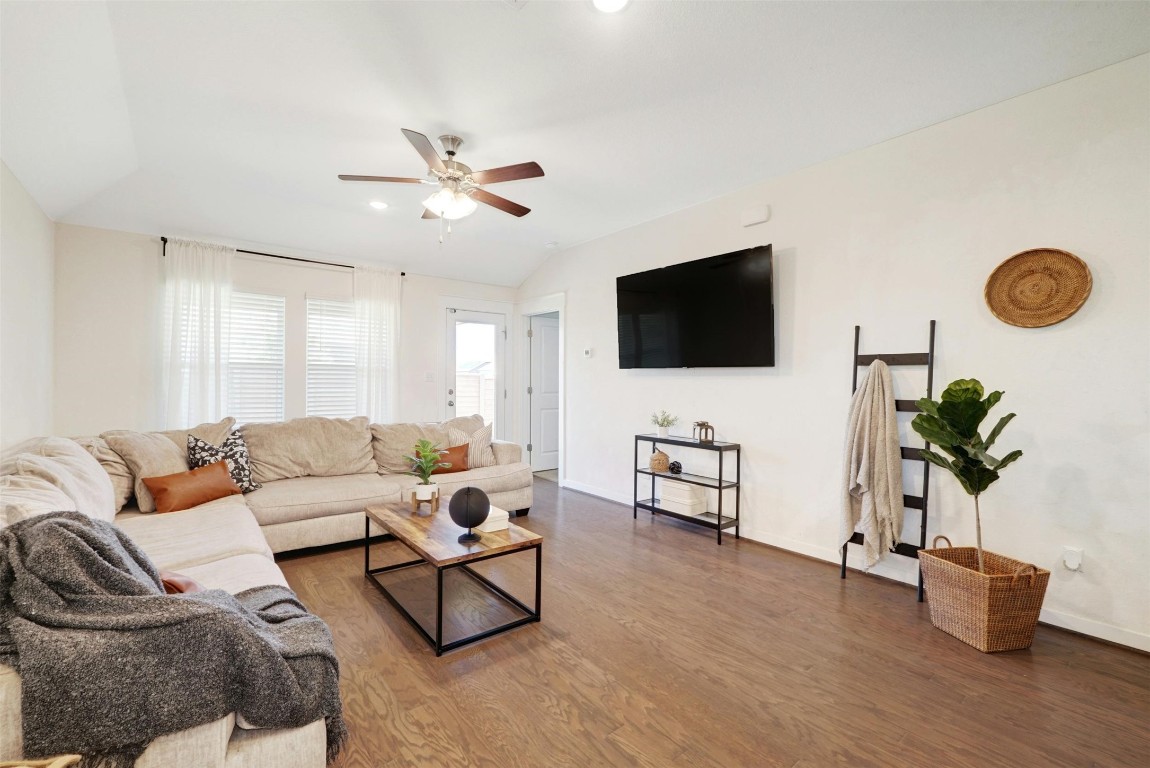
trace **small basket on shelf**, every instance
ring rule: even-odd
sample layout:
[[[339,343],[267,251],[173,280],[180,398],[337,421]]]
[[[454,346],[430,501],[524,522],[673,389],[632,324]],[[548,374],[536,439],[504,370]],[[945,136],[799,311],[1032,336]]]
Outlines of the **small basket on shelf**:
[[[652,454],[649,463],[649,469],[653,472],[669,472],[669,455],[661,450],[657,449]]]

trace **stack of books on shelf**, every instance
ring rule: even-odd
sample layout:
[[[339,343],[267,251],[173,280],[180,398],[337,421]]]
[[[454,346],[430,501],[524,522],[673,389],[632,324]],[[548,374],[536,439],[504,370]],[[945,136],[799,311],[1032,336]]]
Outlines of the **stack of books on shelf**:
[[[663,509],[680,514],[694,516],[706,513],[706,501],[704,489],[700,486],[669,480],[663,480],[660,499],[658,505]]]

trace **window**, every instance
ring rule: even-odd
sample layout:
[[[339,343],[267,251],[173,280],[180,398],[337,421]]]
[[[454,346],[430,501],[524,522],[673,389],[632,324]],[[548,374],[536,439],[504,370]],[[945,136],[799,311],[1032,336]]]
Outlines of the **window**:
[[[353,302],[308,298],[307,303],[307,337],[306,410],[307,416],[322,416],[334,418],[352,418],[357,415],[356,380],[355,317]]]
[[[284,419],[285,363],[285,297],[250,293],[232,292],[231,333],[228,356],[228,411],[239,423],[280,421]]]

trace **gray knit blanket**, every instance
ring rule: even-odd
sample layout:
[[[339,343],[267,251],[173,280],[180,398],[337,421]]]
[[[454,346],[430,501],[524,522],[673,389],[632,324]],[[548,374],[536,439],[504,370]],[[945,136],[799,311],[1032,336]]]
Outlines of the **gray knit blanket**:
[[[327,624],[307,611],[290,590],[279,586],[257,587],[232,596],[221,590],[165,596],[157,569],[150,560],[118,527],[74,512],[61,512],[25,520],[0,530],[0,661],[16,667],[21,677],[24,751],[27,759],[69,752],[85,755],[81,768],[130,768],[154,738],[218,719],[236,711],[256,727],[295,728],[325,717],[329,764],[346,739],[339,692],[339,669]]]

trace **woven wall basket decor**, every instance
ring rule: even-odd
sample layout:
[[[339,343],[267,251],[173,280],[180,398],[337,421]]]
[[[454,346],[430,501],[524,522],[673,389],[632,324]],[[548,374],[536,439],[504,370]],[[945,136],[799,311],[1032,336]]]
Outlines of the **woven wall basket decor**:
[[[992,272],[984,288],[985,300],[992,313],[1003,322],[1020,327],[1032,328],[1053,325],[1071,316],[1084,304],[1092,290],[1092,278],[1088,266],[1078,257],[1068,252],[1051,248],[1040,248],[1021,252],[1007,259]]]

